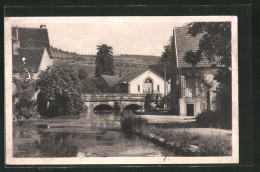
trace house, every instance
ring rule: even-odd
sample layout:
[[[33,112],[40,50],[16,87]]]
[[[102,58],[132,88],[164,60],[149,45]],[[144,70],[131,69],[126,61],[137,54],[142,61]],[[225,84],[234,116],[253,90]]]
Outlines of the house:
[[[164,77],[153,70],[154,67],[148,67],[147,69],[127,74],[119,80],[115,86],[115,93],[119,93],[138,94],[146,94],[150,93],[166,95],[170,92],[170,80],[164,81]]]
[[[114,87],[118,82],[121,78],[120,76],[105,75],[101,75],[101,76],[97,78],[96,83],[97,88],[102,92],[105,93],[114,93],[115,91]]]
[[[13,76],[18,78],[21,71],[22,70],[28,73],[28,79],[37,79],[40,72],[44,70],[49,66],[53,64],[51,46],[49,40],[48,31],[46,25],[42,25],[38,28],[13,27],[12,28],[12,46],[13,68]]]
[[[199,42],[202,36],[202,34],[193,37],[187,33],[187,28],[183,27],[178,27],[173,29],[173,34],[175,51],[176,57],[177,67],[179,70],[186,71],[192,68],[194,69],[195,68],[203,70],[205,75],[206,75],[205,79],[212,85],[210,88],[208,87],[198,79],[194,78],[188,78],[181,74],[178,78],[180,92],[179,103],[179,111],[181,116],[196,116],[200,113],[205,110],[215,110],[219,107],[217,105],[216,90],[218,83],[213,80],[214,74],[218,69],[222,65],[219,65],[219,61],[210,62],[204,57],[202,57],[202,60],[194,67],[190,64],[189,64],[184,61],[184,57],[186,52],[191,51],[193,52],[199,49]]]

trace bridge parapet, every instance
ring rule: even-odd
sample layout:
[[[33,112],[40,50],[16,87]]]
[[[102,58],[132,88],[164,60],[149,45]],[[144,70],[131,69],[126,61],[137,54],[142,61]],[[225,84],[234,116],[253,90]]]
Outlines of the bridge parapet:
[[[99,93],[95,94],[86,94],[82,95],[83,100],[86,102],[104,101],[138,101],[145,102],[145,100],[146,94],[137,94],[119,93]],[[161,95],[156,96],[158,95],[155,94],[154,93],[153,99],[158,99],[156,98],[161,97]]]

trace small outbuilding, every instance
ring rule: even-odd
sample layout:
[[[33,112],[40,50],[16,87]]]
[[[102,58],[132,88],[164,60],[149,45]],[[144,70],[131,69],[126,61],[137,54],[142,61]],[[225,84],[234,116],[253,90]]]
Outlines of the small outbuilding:
[[[106,75],[101,75],[101,76],[97,78],[96,83],[97,88],[103,93],[113,93],[115,92],[115,88],[114,87],[118,82],[121,78],[122,79],[120,76]]]

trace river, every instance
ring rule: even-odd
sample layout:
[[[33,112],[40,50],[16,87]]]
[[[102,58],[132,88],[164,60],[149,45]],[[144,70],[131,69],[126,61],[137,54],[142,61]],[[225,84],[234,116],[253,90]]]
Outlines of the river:
[[[112,113],[93,114],[95,113],[83,113],[78,121],[81,122],[85,120],[87,121],[91,121],[91,125],[87,125],[88,127],[81,128],[71,127],[60,127],[53,129],[38,129],[30,122],[18,122],[13,124],[13,156],[16,157],[134,157],[138,156],[145,157],[157,157],[174,156],[172,152],[138,136],[127,137],[119,130],[115,130],[100,128],[94,123],[98,124],[105,121],[109,121],[119,125],[120,117],[111,112]],[[94,122],[86,119],[91,119],[95,118]]]

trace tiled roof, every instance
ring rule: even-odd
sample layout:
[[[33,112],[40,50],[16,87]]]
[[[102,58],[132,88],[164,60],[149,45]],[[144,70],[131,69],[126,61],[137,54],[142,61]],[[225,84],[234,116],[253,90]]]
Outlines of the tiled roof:
[[[146,71],[147,69],[139,71],[138,71],[127,74],[122,78],[121,77],[121,81],[120,79],[117,84],[126,83],[130,82],[131,81]]]
[[[14,40],[18,40],[20,43],[20,48],[40,48],[44,47],[46,48],[49,55],[52,59],[52,54],[51,47],[49,42],[48,31],[46,28],[30,28],[16,27],[12,27],[12,39]],[[16,29],[18,29],[18,39],[16,33],[17,35]]]
[[[187,28],[185,27],[177,27],[173,30],[175,30],[175,38],[176,42],[177,58],[178,67],[180,68],[185,67],[192,67],[192,65],[185,62],[184,61],[183,57],[184,57],[186,52],[191,51],[195,52],[195,51],[199,49],[199,42],[203,35],[201,34],[198,35],[194,37],[187,33]],[[210,63],[206,58],[207,57],[202,57],[202,60],[195,66],[198,67],[209,67],[214,63]],[[217,64],[219,62],[217,61],[213,64]]]
[[[127,74],[120,80],[119,80],[117,84],[126,83],[130,82],[134,79],[136,78],[148,70],[149,70],[163,79],[164,78],[163,74],[164,75],[163,71],[164,69],[162,65],[154,65],[150,66],[147,68],[143,70],[134,72]]]
[[[118,83],[118,81],[122,78],[118,76],[105,75],[101,75],[101,76],[107,83],[110,87],[112,87]]]
[[[18,54],[20,55],[13,55],[13,71],[14,73],[18,73],[23,67],[23,63],[22,58],[24,57],[26,58],[25,62],[27,67],[32,69],[33,72],[37,73],[39,68],[44,51],[45,48],[30,48],[22,49],[22,48],[18,50]]]
[[[164,78],[164,64],[158,64],[154,65],[150,65],[148,68],[152,71],[157,74],[162,78]],[[166,73],[166,78],[168,81],[171,77],[170,72],[171,74],[171,70],[169,66],[167,64]]]

